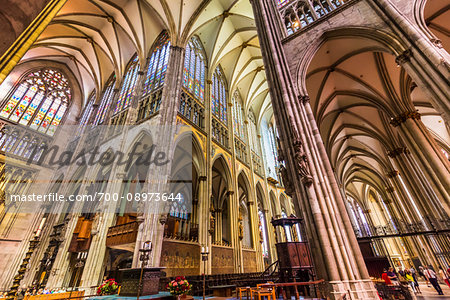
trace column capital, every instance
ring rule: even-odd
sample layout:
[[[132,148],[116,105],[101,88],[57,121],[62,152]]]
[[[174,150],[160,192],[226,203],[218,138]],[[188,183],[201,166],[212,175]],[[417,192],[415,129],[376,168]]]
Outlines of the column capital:
[[[300,101],[303,104],[309,103],[310,101],[310,97],[307,95],[302,95],[298,96],[299,103]]]
[[[395,189],[392,187],[387,187],[386,190],[388,193],[394,193]]]
[[[206,181],[207,180],[207,176],[199,176],[198,180],[199,178],[199,181]]]
[[[409,111],[405,112],[404,112],[395,117],[391,119],[390,124],[395,127],[396,127],[405,122],[406,122],[406,120],[411,118],[412,119],[420,120],[421,116],[421,114],[416,111]]]
[[[184,49],[183,47],[176,45],[171,45],[170,48],[172,50],[183,51]]]
[[[440,39],[432,38],[430,40],[432,44],[436,46],[436,47],[441,49],[443,48],[442,41]]]
[[[410,59],[412,56],[412,51],[409,49],[408,49],[404,51],[399,55],[397,56],[395,60],[398,65],[400,65],[410,61]]]
[[[140,76],[141,76],[145,74],[145,72],[141,70],[140,70],[136,73]]]
[[[387,152],[387,155],[392,158],[394,158],[402,154],[408,154],[411,152],[405,147],[400,147],[393,149]]]
[[[234,193],[234,191],[230,190],[231,191],[227,191],[226,194],[228,196],[232,196]]]
[[[212,80],[208,79],[207,81],[206,79],[206,83],[211,85],[212,84]]]
[[[371,212],[371,210],[370,209],[366,209],[362,211],[364,212],[363,213],[367,214]]]
[[[393,178],[399,175],[400,174],[398,170],[392,170],[391,172],[387,173],[387,175],[389,178]]]

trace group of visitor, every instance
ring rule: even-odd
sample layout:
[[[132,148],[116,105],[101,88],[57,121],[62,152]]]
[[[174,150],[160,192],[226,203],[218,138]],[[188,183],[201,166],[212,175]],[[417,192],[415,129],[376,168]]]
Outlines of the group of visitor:
[[[440,282],[445,282],[450,288],[450,267],[446,271],[441,267],[439,267],[438,275],[431,267],[432,266],[426,267],[419,266],[419,270],[417,271],[412,267],[409,269],[399,269],[398,272],[395,272],[393,267],[383,270],[382,279],[385,281],[386,285],[400,285],[400,280],[407,281],[410,286],[415,293],[421,293],[418,280],[418,276],[422,277],[426,282],[428,286],[432,285],[438,293],[440,295],[444,295],[439,283]]]
[[[51,289],[43,288],[39,289],[33,288],[29,288],[25,289],[19,289],[17,293],[17,299],[22,299],[26,296],[42,295],[47,294],[51,294],[62,293],[66,292],[66,290],[61,288],[62,289]],[[0,299],[2,298],[6,298],[8,292],[4,292],[4,294],[0,295]]]

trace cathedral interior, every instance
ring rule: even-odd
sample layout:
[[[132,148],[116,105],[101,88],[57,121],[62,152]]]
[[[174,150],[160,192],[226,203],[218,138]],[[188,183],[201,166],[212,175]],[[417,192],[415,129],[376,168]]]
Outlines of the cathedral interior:
[[[150,240],[152,248],[145,260],[146,267],[163,268],[165,279],[180,275],[194,281],[203,275],[242,280],[278,274],[319,282],[328,299],[379,299],[373,281],[388,266],[400,269],[430,265],[434,270],[450,268],[450,1],[444,0],[32,0],[28,1],[8,0],[0,6],[0,230],[0,290],[13,300],[20,288],[75,289],[91,296],[105,279],[118,277],[121,270],[143,268],[142,247]],[[80,195],[93,192],[114,195],[149,192],[150,181],[165,177],[150,166],[84,166],[70,165],[56,170],[51,181],[42,180],[46,175],[38,161],[63,140],[73,152],[109,142],[116,139],[118,150],[125,154],[141,145],[164,141],[172,145],[189,141],[189,162],[172,159],[167,183],[189,175],[189,190],[176,189],[190,207],[178,200],[165,210],[143,213],[132,204],[118,201],[110,212],[105,208],[90,210],[78,203],[53,204],[24,209],[24,204],[7,202],[11,195],[29,195],[42,188],[47,193]],[[182,134],[172,128],[158,135],[140,132],[134,140],[117,138],[117,131],[130,131],[141,126],[181,126],[190,134]],[[295,276],[283,269],[292,255],[301,263]],[[173,156],[187,154],[177,148]],[[64,134],[65,126],[75,130]]]

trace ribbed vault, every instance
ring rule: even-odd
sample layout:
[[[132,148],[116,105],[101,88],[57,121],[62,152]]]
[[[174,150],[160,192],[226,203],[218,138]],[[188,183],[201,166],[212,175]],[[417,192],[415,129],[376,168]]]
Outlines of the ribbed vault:
[[[402,67],[398,66],[394,57],[376,42],[359,38],[330,39],[319,49],[309,67],[306,81],[312,107],[331,162],[339,181],[349,195],[356,199],[363,200],[368,187],[372,187],[383,195],[389,183],[386,175],[394,169],[387,154],[392,149],[405,146],[398,131],[390,123],[390,119],[403,112],[418,110],[423,116],[422,120],[428,128],[435,132],[444,145],[448,146],[450,140],[444,123],[427,98],[414,83]]]
[[[264,112],[270,106],[270,102],[262,58],[251,7],[249,0],[211,0],[207,1],[181,0],[120,0],[116,1],[102,0],[69,0],[34,44],[22,60],[45,59],[58,61],[66,64],[75,74],[83,89],[84,101],[94,88],[100,94],[113,71],[119,80],[123,77],[127,64],[136,52],[143,66],[155,40],[163,30],[167,30],[173,45],[184,47],[191,36],[197,35],[203,43],[207,57],[209,74],[213,72],[216,66],[220,65],[225,73],[230,96],[237,88],[244,102],[246,111],[252,107],[259,120]]]

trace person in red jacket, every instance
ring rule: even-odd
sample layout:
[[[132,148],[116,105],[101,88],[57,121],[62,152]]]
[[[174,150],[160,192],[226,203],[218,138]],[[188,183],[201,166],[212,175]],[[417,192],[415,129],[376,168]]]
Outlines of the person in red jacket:
[[[387,273],[387,271],[388,270],[384,269],[382,275],[382,279],[385,281],[386,285],[392,285],[391,279],[389,277]]]

